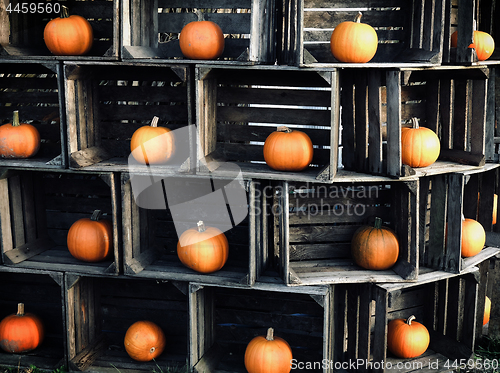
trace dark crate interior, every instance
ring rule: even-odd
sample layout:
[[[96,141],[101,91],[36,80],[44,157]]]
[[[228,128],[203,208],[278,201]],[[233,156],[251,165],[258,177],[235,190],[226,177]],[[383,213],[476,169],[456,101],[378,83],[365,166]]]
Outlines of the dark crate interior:
[[[0,54],[9,58],[71,59],[92,58],[98,57],[112,59],[118,59],[118,50],[117,45],[118,37],[116,29],[118,28],[117,0],[97,0],[93,1],[61,0],[55,2],[47,0],[38,0],[25,3],[9,3],[11,11],[4,7],[0,7],[0,17],[8,21],[0,26],[1,34],[0,39],[1,43]],[[88,20],[93,30],[94,39],[92,49],[85,57],[73,56],[56,57],[46,47],[43,37],[45,26],[52,19],[57,18],[61,15],[55,11],[66,5],[70,15],[79,15]],[[28,7],[26,12],[23,11],[22,6]]]
[[[28,159],[0,159],[0,166],[58,167],[62,167],[62,159],[54,159],[62,154],[63,146],[61,142],[60,106],[59,87],[58,83],[59,75],[58,65],[49,63],[44,65],[35,63],[12,63],[4,61],[4,63],[0,63],[0,124],[12,123],[13,111],[19,111],[20,122],[30,124],[36,127],[41,136],[41,143],[39,151],[32,157]]]
[[[122,371],[151,371],[155,369],[166,369],[185,366],[187,357],[188,313],[186,295],[173,282],[138,279],[119,279],[82,277],[70,290],[74,304],[70,304],[70,318],[72,330],[76,338],[70,341],[70,364],[73,369],[80,366],[79,370],[92,372],[110,369],[118,369]],[[132,359],[127,353],[124,347],[124,338],[127,330],[135,321],[148,320],[157,324],[163,331],[166,337],[166,345],[163,353],[152,362],[139,362]],[[96,345],[100,340],[96,355],[87,356],[83,349]],[[79,318],[84,317],[79,308],[87,306],[87,317],[94,322]]]
[[[45,269],[100,274],[108,272],[118,272],[116,258],[112,255],[110,259],[95,263],[84,262],[76,259],[69,253],[67,246],[67,238],[68,230],[75,221],[82,218],[90,218],[94,210],[98,209],[102,211],[104,218],[114,220],[112,189],[101,176],[89,174],[76,174],[70,173],[21,171],[2,181],[7,185],[10,202],[10,230],[4,225],[2,234],[6,240],[11,240],[8,246],[4,245],[3,250],[4,262],[16,266],[37,269]]]
[[[44,328],[44,339],[37,348],[29,352],[21,354],[9,354],[0,349],[0,362],[1,366],[19,367],[26,367],[32,364],[41,369],[48,369],[53,370],[65,365],[66,347],[64,315],[62,296],[62,274],[56,273],[52,274],[46,273],[24,273],[20,272],[14,273],[0,272],[0,286],[2,290],[2,296],[0,300],[0,321],[12,314],[17,314],[17,303],[25,303],[25,313],[31,313],[37,315],[42,321]]]

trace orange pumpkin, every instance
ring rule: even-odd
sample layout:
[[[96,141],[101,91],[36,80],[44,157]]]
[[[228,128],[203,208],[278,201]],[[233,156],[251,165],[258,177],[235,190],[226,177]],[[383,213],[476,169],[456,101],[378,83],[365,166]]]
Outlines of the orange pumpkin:
[[[416,118],[412,118],[413,128],[403,127],[401,135],[402,153],[402,163],[411,167],[425,167],[431,165],[438,159],[440,152],[440,141],[436,133],[429,129],[424,127],[419,127],[418,122]]]
[[[247,345],[244,357],[244,361],[246,369],[249,373],[289,373],[291,370],[292,351],[288,343],[283,339],[279,337],[275,337],[273,329],[269,328],[266,336],[258,336],[252,339]]]
[[[53,19],[46,24],[44,31],[44,40],[47,47],[54,55],[60,56],[83,55],[87,54],[93,46],[93,31],[89,22],[84,18],[78,15],[69,15],[68,7],[62,6],[60,17]]]
[[[485,299],[484,309],[483,318],[483,325],[485,325],[489,322],[490,318],[491,306],[491,302],[490,298],[486,296]]]
[[[181,51],[185,58],[199,60],[209,60],[216,59],[223,53],[225,44],[224,35],[220,27],[215,22],[199,20],[191,22],[184,26],[179,36],[179,42]]]
[[[131,153],[135,160],[140,163],[148,165],[155,164],[165,164],[171,159],[175,151],[175,144],[173,132],[169,129],[165,127],[158,126],[158,122],[159,118],[155,116],[149,126],[142,126],[135,131],[131,139]]]
[[[101,210],[95,210],[90,218],[82,218],[73,223],[68,232],[67,237],[67,244],[70,254],[77,259],[87,262],[98,262],[107,258],[111,253],[113,234],[111,221],[104,219],[100,219],[101,214]]]
[[[430,336],[428,330],[423,324],[413,321],[416,317],[412,315],[407,320],[401,319],[396,319],[389,322],[387,336],[387,344],[389,351],[399,358],[413,358],[422,355],[428,348],[430,341]]]
[[[497,221],[497,217],[498,203],[498,195],[496,194],[494,194],[493,208],[492,219],[492,224],[495,225]]]
[[[164,350],[166,342],[165,334],[159,326],[151,321],[144,320],[142,321],[137,321],[128,328],[124,338],[124,344],[127,354],[134,360],[143,362],[150,361],[161,355]]]
[[[365,226],[361,227],[355,232],[351,242],[351,250],[352,256],[356,264],[366,269],[377,270],[383,270],[391,268],[397,261],[399,253],[399,245],[398,240],[394,232],[389,227],[382,227],[382,220],[377,217],[373,226]]]
[[[368,62],[375,56],[378,46],[378,39],[377,34],[373,27],[367,24],[361,22],[362,13],[358,12],[354,22],[350,21],[343,22],[336,26],[331,35],[330,44],[331,51],[334,57],[340,62],[359,63],[364,63]]]
[[[13,122],[0,126],[0,157],[5,158],[28,158],[34,156],[39,150],[41,139],[38,130],[32,125],[24,123],[20,123],[19,118],[19,112],[14,110],[13,115]]]
[[[5,351],[11,353],[21,353],[30,351],[38,347],[43,340],[44,336],[44,327],[39,317],[33,314],[24,312],[24,304],[19,302],[17,314],[13,314],[4,318],[0,323],[0,347]]]
[[[462,257],[471,257],[477,255],[483,248],[485,244],[486,236],[485,231],[483,227],[480,223],[473,219],[466,218],[462,220],[462,242],[461,253]]]
[[[187,230],[180,236],[177,247],[177,253],[180,260],[185,266],[201,273],[211,273],[220,270],[225,264],[228,258],[228,252],[229,246],[226,236],[218,228],[212,227],[205,227],[203,221],[199,221],[196,228],[192,228]]]
[[[301,171],[308,167],[312,160],[313,156],[313,145],[311,140],[307,134],[301,131],[296,130],[292,130],[285,126],[280,126],[277,130],[271,133],[266,139],[263,148],[264,159],[268,166],[275,170],[282,171]]]
[[[495,48],[495,44],[494,40],[491,35],[485,32],[481,31],[473,31],[473,43],[467,48],[472,48],[476,50],[476,53],[479,61],[483,61],[488,59],[493,53]],[[458,37],[458,33],[456,30],[451,36],[451,46],[455,48],[457,47]]]

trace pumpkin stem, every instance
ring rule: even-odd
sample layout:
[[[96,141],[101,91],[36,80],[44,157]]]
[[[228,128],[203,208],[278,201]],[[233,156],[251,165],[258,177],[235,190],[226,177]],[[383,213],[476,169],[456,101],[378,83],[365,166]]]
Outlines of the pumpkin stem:
[[[12,126],[16,127],[19,126],[20,126],[19,113],[17,110],[13,112],[13,117]]]
[[[22,303],[18,303],[18,310],[16,316],[24,316],[25,313],[24,308],[24,304]]]
[[[411,315],[406,321],[407,324],[410,325],[411,325],[411,322],[417,318],[413,315]]]
[[[95,210],[92,215],[90,219],[93,221],[97,221],[99,220],[101,215],[102,215],[102,211],[100,210]]]
[[[374,228],[377,229],[381,229],[382,225],[382,219],[378,217],[375,218]]]
[[[277,129],[278,132],[284,132],[289,133],[293,131],[289,128],[285,126],[279,126]]]
[[[158,125],[159,117],[155,116],[154,116],[151,122],[150,126],[153,127],[157,127]]]
[[[206,228],[203,221],[199,221],[197,224],[198,228],[198,230],[200,233],[206,231]]]
[[[362,14],[359,10],[354,20],[354,22],[359,23],[361,23]]]
[[[271,341],[275,340],[274,339],[274,332],[273,328],[268,328],[266,338],[266,340]]]
[[[202,13],[201,9],[196,9],[195,14],[196,12],[197,20],[200,21],[204,21],[205,19],[203,12]]]
[[[417,119],[418,118],[414,117],[410,120],[412,120],[412,128],[417,129],[419,128],[419,124]]]
[[[68,18],[69,16],[69,11],[68,7],[64,6],[63,4],[61,7],[60,19],[61,18]]]

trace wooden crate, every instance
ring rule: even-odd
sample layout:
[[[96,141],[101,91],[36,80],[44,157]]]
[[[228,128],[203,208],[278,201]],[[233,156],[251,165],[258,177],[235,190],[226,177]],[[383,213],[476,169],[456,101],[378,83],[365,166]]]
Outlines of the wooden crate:
[[[4,58],[21,59],[68,60],[119,60],[119,37],[120,16],[118,0],[94,0],[90,1],[72,0],[60,0],[56,2],[48,0],[37,0],[24,3],[18,2],[5,2],[0,5],[0,56]],[[57,18],[61,15],[56,12],[62,6],[68,7],[70,15],[80,15],[89,21],[92,27],[94,39],[92,48],[86,56],[54,56],[46,47],[43,36],[45,26],[52,19]]]
[[[224,175],[223,168],[218,166],[225,161],[237,164],[241,169],[245,177],[265,179],[332,182],[336,174],[338,165],[339,116],[340,112],[339,99],[338,72],[334,70],[303,69],[284,67],[249,67],[238,69],[229,67],[199,66],[196,70],[197,123],[200,141],[197,172]],[[282,125],[305,132],[311,138],[314,148],[314,154],[311,166],[300,172],[275,171],[265,164],[263,154],[263,145],[268,135]]]
[[[450,171],[448,167],[456,164],[478,166],[484,165],[486,160],[493,157],[492,137],[494,121],[486,119],[489,68],[482,66],[453,68],[443,66],[428,69],[412,68],[378,69],[344,69],[341,74],[342,139],[342,162],[345,168],[353,171],[386,175],[392,177],[403,177],[417,173],[423,175]],[[432,165],[424,168],[414,169],[401,163],[401,127],[410,126],[412,117],[417,117],[420,126],[427,127],[437,133],[441,141],[441,152],[438,161]]]
[[[165,372],[170,368],[185,366],[187,358],[188,315],[187,284],[153,280],[116,278],[89,277],[72,274],[65,274],[66,306],[69,372],[97,372],[101,373],[122,372],[151,372],[158,368]],[[166,344],[164,352],[152,362],[138,362],[129,357],[124,347],[124,338],[127,330],[135,321],[148,320],[157,324],[166,335]]]
[[[2,203],[0,209],[1,244],[3,261],[5,265],[22,268],[43,269],[64,272],[116,275],[120,271],[121,261],[120,211],[119,196],[119,182],[115,173],[100,174],[18,170],[10,170],[3,173],[0,182],[0,190]],[[75,259],[69,252],[67,246],[67,233],[72,224],[78,219],[91,216],[95,209],[101,210],[104,218],[111,219],[113,223],[113,254],[110,259],[97,263],[88,263]]]
[[[12,123],[13,111],[19,110],[20,122],[32,124],[40,132],[41,144],[39,151],[34,157],[27,159],[0,159],[0,167],[60,168],[66,167],[67,158],[66,154],[65,137],[63,133],[65,126],[63,106],[64,101],[61,92],[61,83],[62,73],[58,62],[50,62],[0,59],[0,124]]]
[[[454,371],[452,364],[472,364],[474,357],[473,353],[476,339],[481,331],[484,306],[484,292],[489,264],[487,259],[479,268],[471,267],[468,272],[461,275],[453,275],[445,272],[425,270],[420,273],[418,282],[409,284],[369,284],[349,285],[338,291],[344,296],[338,297],[339,301],[335,306],[344,317],[338,317],[336,337],[345,343],[343,350],[339,351],[339,360],[360,362],[355,372],[390,372],[397,368],[401,372],[417,372],[423,370],[445,372]],[[430,346],[421,356],[411,359],[399,359],[387,350],[387,325],[392,319],[407,318],[412,315],[416,317],[416,321],[425,325],[430,333]]]
[[[122,181],[124,267],[125,274],[149,278],[188,281],[203,281],[209,283],[236,284],[252,285],[267,265],[267,231],[264,229],[268,213],[262,196],[265,185],[257,181],[245,182],[243,187],[239,179],[218,180],[196,177],[167,177],[152,179],[147,176],[123,174]],[[204,221],[206,226],[216,226],[226,235],[229,245],[229,253],[227,262],[221,270],[207,274],[199,273],[181,263],[177,255],[177,246],[180,234],[189,228],[195,227],[200,220]],[[145,201],[144,196],[151,199],[151,203]],[[221,201],[223,193],[227,198]],[[144,191],[139,195],[138,190]]]
[[[273,0],[240,0],[236,1],[214,0],[194,0],[190,1],[172,0],[144,0],[138,1],[122,0],[122,59],[151,60],[181,60],[203,64],[203,60],[190,60],[184,58],[180,49],[178,37],[182,29],[187,23],[198,20],[195,10],[202,12],[204,19],[218,24],[225,35],[225,46],[223,54],[217,61],[218,63],[241,64],[253,64],[257,63],[274,64],[275,60],[275,5]]]
[[[288,0],[283,2],[284,16],[281,63],[300,66],[347,66],[339,62],[331,55],[330,40],[333,29],[340,23],[344,21],[353,21],[357,13],[361,10],[363,15],[362,22],[367,23],[374,27],[377,33],[379,41],[377,52],[372,60],[366,64],[357,64],[363,66],[381,64],[390,64],[399,65],[406,63],[441,64],[443,49],[443,38],[445,18],[445,1],[426,1],[404,2],[387,0],[377,1],[342,1]]]
[[[499,230],[498,224],[493,225],[492,221],[494,202],[494,196],[499,194],[500,169],[494,164],[489,164],[483,169],[429,176],[420,178],[420,205],[421,222],[419,236],[421,265],[428,267],[455,273],[459,273],[469,267],[473,266],[498,253],[500,249]],[[461,258],[462,216],[476,220],[485,228],[487,238],[485,248],[475,256],[467,258]]]
[[[309,285],[333,283],[386,282],[404,282],[416,280],[419,266],[417,237],[419,224],[418,180],[404,181],[379,180],[372,182],[336,183],[329,185],[283,182],[276,187],[276,197],[273,205],[274,221],[272,229],[274,233],[275,255],[281,276],[287,285]],[[398,260],[391,269],[380,271],[363,269],[355,264],[351,255],[351,240],[355,231],[363,225],[372,225],[376,217],[380,217],[384,225],[393,229],[398,237],[400,248]]]
[[[334,288],[328,286],[286,287],[282,284],[270,283],[258,283],[254,288],[221,287],[195,283],[191,283],[189,289],[190,330],[189,359],[189,367],[195,372],[231,372],[235,373],[246,372],[244,364],[244,355],[247,344],[257,335],[265,335],[269,327],[274,328],[274,334],[286,340],[291,346],[293,358],[291,366],[294,372],[332,372],[334,332],[333,325]],[[307,363],[316,364],[314,369],[303,368]]]
[[[12,268],[0,266],[0,286],[2,290],[0,294],[0,320],[9,315],[17,313],[17,303],[24,303],[26,313],[33,313],[41,319],[45,332],[43,341],[37,348],[29,352],[20,354],[12,354],[0,350],[0,366],[5,367],[11,367],[12,369],[27,368],[33,365],[40,369],[55,370],[67,365],[67,345],[64,310],[64,285],[63,274],[59,272],[40,271]]]
[[[130,140],[133,134],[139,127],[150,124],[154,116],[160,117],[159,124],[175,131],[187,131],[190,124],[195,123],[192,117],[191,80],[188,65],[158,64],[152,65],[136,63],[64,63],[66,98],[66,112],[68,124],[68,139],[69,167],[75,169],[84,168],[91,171],[114,171],[129,172]],[[194,151],[190,137],[186,135],[178,137],[183,139],[176,144],[179,151],[179,157],[189,158],[189,152]],[[183,161],[169,165],[156,165],[160,172],[176,172]],[[145,172],[150,172],[150,168],[145,166]]]

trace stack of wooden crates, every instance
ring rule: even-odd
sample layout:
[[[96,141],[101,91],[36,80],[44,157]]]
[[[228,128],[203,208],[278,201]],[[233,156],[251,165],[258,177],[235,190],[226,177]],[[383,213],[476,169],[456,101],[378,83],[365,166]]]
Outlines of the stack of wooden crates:
[[[476,342],[481,338],[485,295],[491,294],[491,272],[498,253],[500,224],[492,225],[494,194],[500,194],[496,80],[497,55],[480,63],[468,47],[474,24],[498,38],[496,1],[475,0],[355,1],[325,0],[60,0],[56,2],[91,21],[95,36],[94,49],[85,57],[54,57],[47,51],[41,37],[45,23],[56,14],[25,13],[13,2],[0,2],[0,119],[10,123],[13,110],[19,110],[21,121],[36,125],[43,141],[38,155],[26,160],[0,160],[0,319],[14,312],[19,301],[45,321],[46,341],[34,351],[20,355],[0,352],[0,366],[35,366],[50,370],[65,365],[71,372],[152,372],[187,366],[189,372],[245,372],[243,357],[247,342],[271,327],[293,347],[293,372],[374,371],[450,371],[471,357]],[[234,185],[234,166],[238,166],[246,201],[237,206],[248,211],[246,218],[227,227],[230,255],[225,267],[213,274],[201,274],[184,267],[175,255],[178,237],[170,206],[139,207],[132,178],[141,177],[152,185],[168,178],[169,185],[183,191],[209,181],[213,192]],[[186,153],[182,167],[132,168],[129,162],[131,136],[138,127],[149,124],[154,115],[171,130],[185,131],[187,141],[179,146]],[[355,265],[350,256],[350,239],[360,225],[371,224],[377,215],[396,232],[401,243],[398,263],[388,271],[367,271]],[[71,257],[66,246],[67,230],[76,219],[89,216],[96,208],[113,221],[113,257],[101,263],[83,263]],[[300,173],[272,171],[263,161],[262,147],[267,136],[281,124],[307,132],[314,145],[313,165]],[[352,19],[360,9],[366,22],[377,28],[379,48],[374,60],[363,65],[336,62],[329,49],[330,33],[339,22]],[[197,18],[193,10],[200,9],[227,34],[224,55],[216,61],[195,61],[182,58],[177,37],[184,24]],[[415,116],[441,138],[441,157],[433,166],[415,170],[401,163],[400,130]],[[413,314],[431,331],[431,345],[425,355],[413,360],[399,360],[387,352],[387,322]],[[145,319],[158,323],[168,337],[165,351],[155,362],[137,363],[126,354],[123,344],[124,332],[133,322]],[[479,220],[487,232],[487,245],[479,255],[465,260],[460,257],[461,215]],[[450,35],[457,29],[461,37],[457,48],[450,48]],[[47,8],[57,1],[36,0]],[[454,235],[445,240],[446,225]]]

